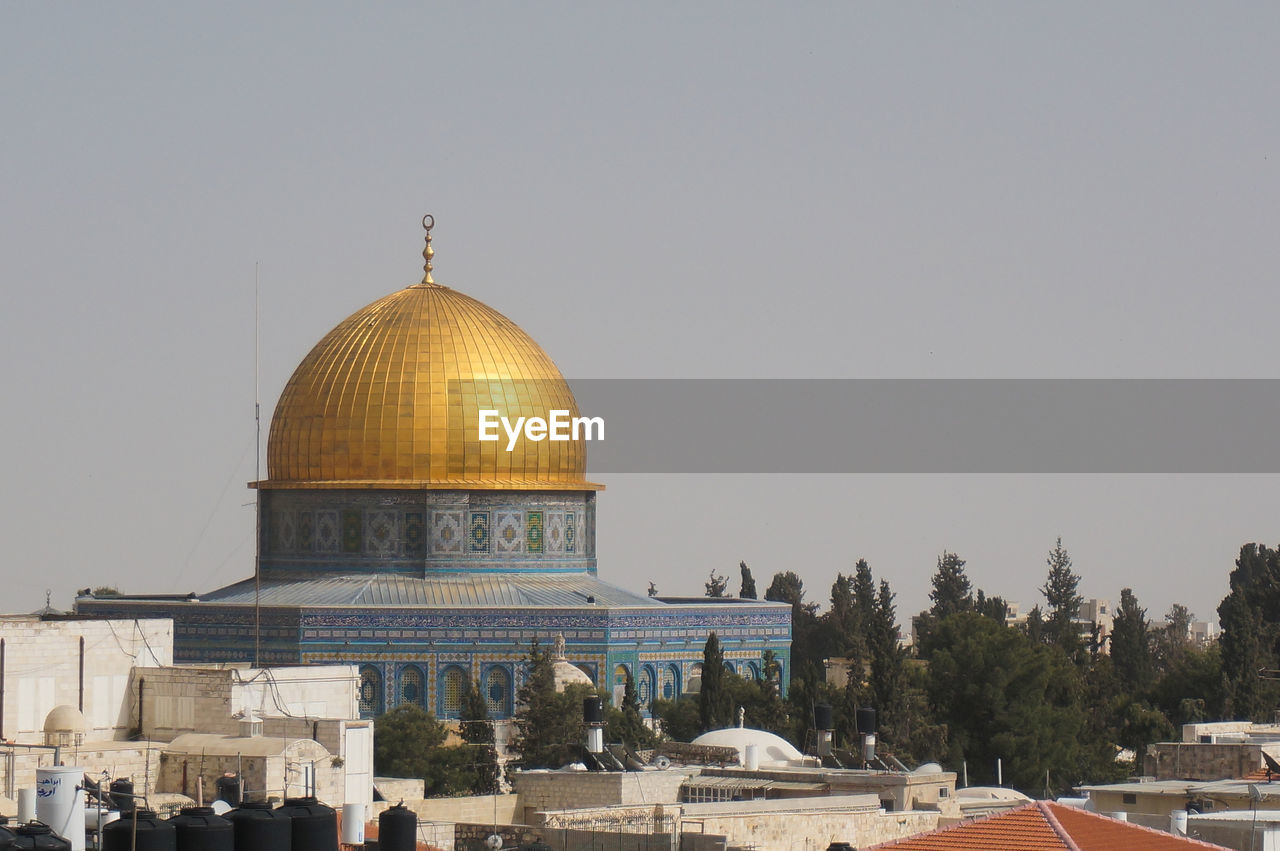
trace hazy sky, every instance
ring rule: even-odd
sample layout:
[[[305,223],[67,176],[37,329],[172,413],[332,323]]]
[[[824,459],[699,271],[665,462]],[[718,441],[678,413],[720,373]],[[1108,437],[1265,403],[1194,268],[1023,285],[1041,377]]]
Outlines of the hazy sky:
[[[261,279],[261,392],[265,426],[280,389],[308,348],[353,310],[420,277],[420,215],[435,213],[436,276],[518,321],[572,377],[1276,377],[1280,114],[1276,108],[1280,5],[1258,4],[762,4],[609,4],[3,4],[0,8],[0,242],[4,484],[0,496],[5,611],[70,604],[74,588],[111,583],[129,592],[205,591],[252,574],[252,521],[255,263]],[[745,557],[762,585],[775,570],[796,569],[817,599],[861,555],[894,584],[904,614],[923,607],[937,553],[958,550],[978,585],[1031,605],[1057,535],[1074,556],[1086,595],[1114,598],[1128,584],[1157,617],[1176,599],[1211,615],[1241,542],[1280,542],[1280,479],[1264,477],[1171,476],[610,476],[600,503],[600,576],[630,588],[696,594],[710,569],[732,574]]]

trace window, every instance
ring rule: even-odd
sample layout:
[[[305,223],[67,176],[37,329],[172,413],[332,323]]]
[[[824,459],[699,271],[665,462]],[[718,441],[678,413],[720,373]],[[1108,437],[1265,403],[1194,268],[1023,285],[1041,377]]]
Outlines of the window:
[[[1133,793],[1124,793],[1122,796],[1122,803],[1128,805],[1136,805],[1137,801],[1137,796]]]
[[[402,669],[400,676],[400,690],[399,703],[423,706],[425,697],[423,686],[423,675],[420,668],[411,665]]]
[[[454,665],[446,668],[441,677],[440,700],[440,716],[446,718],[456,718],[460,715],[463,697],[465,693],[468,681],[467,673],[459,666]]]
[[[674,663],[663,669],[662,695],[665,700],[673,700],[679,695],[679,678],[680,674],[679,669]]]
[[[382,678],[380,672],[374,666],[364,666],[360,671],[359,707],[361,716],[366,718],[382,714]]]
[[[491,717],[502,718],[510,716],[511,675],[504,667],[494,667],[489,669],[485,681],[485,696],[487,710]]]
[[[648,707],[653,699],[653,673],[651,668],[647,666],[641,669],[637,689],[638,703],[643,707]]]

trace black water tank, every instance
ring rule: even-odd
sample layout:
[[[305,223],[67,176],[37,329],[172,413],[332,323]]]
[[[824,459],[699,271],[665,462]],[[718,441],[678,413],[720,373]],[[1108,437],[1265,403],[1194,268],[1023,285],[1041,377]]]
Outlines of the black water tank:
[[[583,701],[583,719],[586,724],[603,724],[602,699],[598,696],[587,697]]]
[[[228,813],[226,817],[233,825],[236,851],[290,851],[292,820],[288,814],[276,810],[269,802],[245,802],[238,808]]]
[[[110,799],[112,808],[119,810],[122,814],[132,811],[135,807],[135,800],[132,796],[134,787],[130,779],[119,778],[112,781],[110,785]]]
[[[176,831],[173,824],[158,817],[156,813],[148,810],[138,810],[129,815],[104,826],[102,832],[102,851],[129,851],[134,848],[133,841],[136,820],[136,851],[176,851]]]
[[[13,831],[9,829],[7,817],[0,815],[0,851],[7,851],[12,848],[16,837]]]
[[[828,704],[816,704],[814,707],[814,729],[822,731],[829,731],[834,729],[832,707]]]
[[[234,851],[234,836],[232,823],[218,815],[212,807],[188,807],[168,821],[176,828],[177,851]]]
[[[233,807],[241,805],[241,785],[239,775],[229,772],[216,780],[217,798],[224,801]]]
[[[856,714],[856,723],[858,734],[876,734],[876,710],[872,707],[858,707]]]
[[[382,812],[378,820],[378,833],[379,851],[416,851],[418,819],[415,813],[401,803]]]
[[[70,841],[57,836],[50,827],[38,822],[32,822],[17,828],[15,838],[11,848],[16,849],[32,849],[32,851],[70,851],[72,846]]]
[[[289,798],[279,810],[292,818],[291,835],[291,851],[324,851],[337,848],[338,844],[337,818],[335,810],[321,803],[315,797]]]

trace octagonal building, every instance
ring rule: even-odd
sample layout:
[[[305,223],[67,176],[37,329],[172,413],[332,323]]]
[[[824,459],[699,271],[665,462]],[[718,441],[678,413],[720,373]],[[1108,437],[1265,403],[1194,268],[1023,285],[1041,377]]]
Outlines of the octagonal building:
[[[764,651],[775,653],[784,692],[789,669],[790,609],[786,604],[736,600],[654,598],[603,582],[597,577],[596,514],[600,486],[586,480],[586,441],[520,441],[508,452],[505,440],[479,441],[479,411],[496,410],[513,423],[518,416],[547,418],[552,409],[579,413],[570,387],[546,352],[512,321],[473,298],[433,282],[429,230],[424,280],[370,303],[337,325],[304,358],[281,393],[269,430],[266,479],[258,483],[258,566],[256,576],[200,595],[80,596],[78,612],[113,617],[172,617],[175,622],[174,660],[181,663],[352,664],[361,667],[361,713],[373,717],[400,703],[416,703],[444,718],[457,717],[467,679],[480,683],[494,718],[510,717],[531,643],[562,647],[563,656],[618,699],[629,671],[645,708],[657,697],[674,697],[697,684],[706,637],[714,630],[722,641],[727,665],[743,676],[761,677]]]

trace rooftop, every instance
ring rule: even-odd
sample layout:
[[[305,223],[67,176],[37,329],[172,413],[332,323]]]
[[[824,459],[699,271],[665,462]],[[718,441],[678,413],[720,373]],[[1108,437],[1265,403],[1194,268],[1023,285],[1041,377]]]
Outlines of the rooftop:
[[[1113,851],[1120,848],[1129,851],[1183,851],[1196,848],[1222,848],[1202,841],[1174,835],[1055,803],[1039,801],[989,817],[963,822],[937,831],[871,847],[899,851],[1047,851]]]

